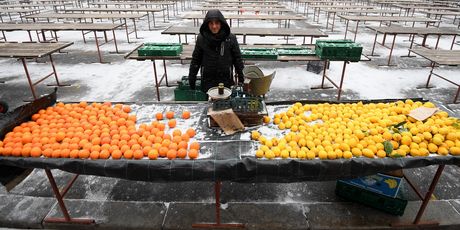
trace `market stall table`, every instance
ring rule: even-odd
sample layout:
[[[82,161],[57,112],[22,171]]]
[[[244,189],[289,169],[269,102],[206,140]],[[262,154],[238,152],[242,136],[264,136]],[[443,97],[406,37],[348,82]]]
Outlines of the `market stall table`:
[[[60,83],[58,77],[53,60],[52,54],[57,52],[73,44],[72,42],[70,43],[0,43],[0,57],[20,59],[23,65],[26,76],[34,99],[38,98],[35,91],[35,85],[36,85],[53,75],[54,75],[57,85],[58,86],[65,86]],[[52,68],[52,72],[41,79],[35,82],[32,81],[27,65],[26,59],[35,58],[41,58],[49,56],[50,63]]]
[[[36,13],[40,13],[40,9],[17,9],[13,8],[11,9],[0,9],[0,22],[4,23],[3,16],[7,14],[11,22],[12,20],[13,22],[12,14],[17,14],[21,20],[22,22],[23,20],[23,16]]]
[[[167,69],[166,60],[191,60],[194,47],[194,45],[183,45],[183,49],[182,53],[178,56],[139,56],[137,52],[138,49],[144,45],[141,45],[126,55],[125,58],[139,61],[143,61],[148,60],[152,61],[155,83],[156,92],[157,96],[157,100],[160,101],[160,87],[163,80],[165,80],[166,86],[169,87]],[[296,61],[300,62],[319,61],[325,61],[322,77],[321,85],[317,87],[310,88],[314,90],[321,89],[328,89],[332,88],[325,85],[326,80],[330,82],[337,90],[337,100],[340,100],[342,91],[346,68],[348,61],[344,61],[344,62],[341,74],[340,83],[337,83],[327,76],[327,69],[329,60],[323,60],[318,57],[318,56],[312,55],[308,56],[279,56],[275,59],[257,58],[243,58],[244,61],[250,60],[259,61],[272,61],[285,62]],[[299,48],[299,46],[285,45],[271,45],[265,44],[263,45],[241,45],[240,48],[290,48],[294,47]],[[163,75],[159,78],[156,65],[156,60],[162,60],[163,64],[164,71]],[[314,49],[314,46],[311,45],[302,47],[309,49]]]
[[[388,10],[372,9],[323,9],[326,13],[327,20],[326,21],[326,30],[331,24],[331,30],[333,33],[335,23],[336,15],[339,14],[352,14],[357,15],[355,14],[362,15],[375,14],[379,14],[380,16],[384,16],[387,14],[394,16],[395,14],[399,14],[399,12],[397,11]],[[330,24],[330,18],[332,15],[332,21]]]
[[[230,26],[232,26],[232,20],[237,20],[239,26],[239,21],[242,20],[276,20],[278,21],[278,25],[280,25],[282,21],[285,21],[285,27],[288,28],[290,27],[290,21],[293,20],[306,20],[305,18],[301,16],[291,15],[238,15],[230,14],[225,16],[230,22]],[[182,18],[187,19],[192,19],[194,23],[194,26],[199,26],[200,24],[200,20],[204,19],[205,15],[203,14],[189,13],[184,15],[183,14]]]
[[[442,65],[456,66],[460,65],[460,50],[437,50],[422,48],[418,49],[411,49],[411,52],[415,53],[428,60],[431,62],[431,69],[426,83],[425,88],[430,88],[429,84],[432,76],[435,76],[444,80],[458,87],[457,91],[454,98],[453,103],[457,103],[457,100],[460,93],[460,84],[456,83],[455,82],[444,77],[434,72],[436,67]]]
[[[304,11],[304,15],[308,16],[309,13],[308,12],[309,8],[313,8],[313,21],[319,22],[319,17],[321,10],[328,9],[374,9],[374,6],[364,5],[310,5],[308,9],[305,6]]]
[[[91,23],[96,19],[109,19],[116,20],[114,19],[122,20],[126,30],[128,43],[130,43],[129,34],[134,33],[136,38],[139,38],[137,34],[137,30],[136,21],[148,14],[118,14],[120,13],[114,14],[96,13],[86,14],[82,14],[60,13],[40,13],[33,15],[25,16],[25,18],[32,18],[36,23],[38,19],[47,19],[48,22],[50,22],[50,19],[55,19],[59,21],[59,19],[74,19],[74,20],[78,19],[81,24],[83,19],[86,24],[86,19],[91,19]],[[132,19],[133,23],[134,30],[129,33],[128,28],[127,19]]]
[[[409,49],[408,58],[410,55],[410,50],[413,46],[415,38],[415,35],[423,36],[423,40],[420,46],[425,46],[426,40],[429,35],[437,35],[437,40],[434,49],[437,49],[438,47],[441,36],[453,36],[453,39],[450,48],[452,51],[457,35],[460,35],[460,31],[456,29],[447,27],[445,28],[429,28],[407,27],[401,27],[393,26],[387,27],[367,26],[366,28],[370,29],[375,31],[375,37],[372,50],[370,56],[374,56],[374,50],[377,43],[377,38],[379,34],[383,34],[383,40],[381,44],[383,46],[390,49],[387,65],[390,67],[393,50],[395,43],[396,37],[398,34],[407,35],[411,35],[411,43]],[[386,35],[393,35],[393,39],[392,43],[390,47],[385,46]]]
[[[405,11],[404,15],[407,16],[411,15],[412,16],[413,16],[416,10],[421,10],[440,11],[460,11],[460,7],[449,7],[433,6],[415,5],[405,5],[397,4],[393,6],[400,8],[400,9]],[[412,10],[412,14],[411,12]]]
[[[313,42],[313,38],[328,37],[328,35],[322,32],[318,29],[298,29],[276,28],[254,28],[239,27],[235,28],[232,28],[232,33],[236,35],[243,35],[243,43],[246,44],[246,36],[280,36],[303,37],[303,45],[307,36],[311,38],[310,44],[314,43]],[[187,44],[187,35],[199,35],[199,27],[191,27],[177,26],[173,25],[164,30],[161,34],[178,35],[179,37],[179,43],[181,43],[181,35],[185,35],[185,41]],[[287,45],[290,39],[286,39],[286,43]]]
[[[113,40],[116,52],[118,54],[118,49],[116,37],[115,32],[116,29],[123,26],[123,24],[101,23],[36,23],[32,24],[0,24],[0,32],[1,30],[5,41],[7,40],[5,32],[14,31],[27,31],[29,38],[30,42],[33,42],[31,31],[36,31],[38,40],[39,42],[58,41],[57,31],[81,31],[82,33],[84,43],[86,43],[85,35],[89,33],[93,33],[95,37],[96,46],[100,63],[103,63],[102,56],[100,49],[101,46]],[[97,32],[103,32],[105,41],[106,42],[100,43],[97,36]],[[109,40],[107,37],[107,32],[112,31],[113,39]],[[46,34],[47,30],[51,32],[51,39],[47,39]],[[41,35],[41,40],[39,35]]]
[[[149,30],[151,30],[151,26],[150,13],[152,16],[153,25],[154,29],[156,26],[155,17],[155,13],[159,12],[163,12],[163,21],[166,22],[165,8],[125,8],[111,7],[109,8],[72,8],[64,10],[66,13],[69,12],[82,12],[80,13],[89,12],[98,12],[111,13],[111,14],[115,12],[120,13],[124,12],[137,13],[147,13],[147,15]]]
[[[94,1],[88,4],[91,5],[98,6],[100,9],[103,5],[105,8],[109,8],[109,6],[123,8],[129,8],[133,7],[138,8],[156,8],[157,6],[166,7],[166,14],[169,21],[170,18],[170,7],[173,7],[172,11],[174,15],[178,14],[177,4],[177,0],[176,2],[167,1],[153,2],[144,2],[140,1],[134,2],[124,2],[98,1]]]
[[[206,156],[192,160],[186,159],[164,160],[166,159],[150,160],[144,158],[140,160],[86,159],[34,157],[0,157],[0,164],[5,165],[26,168],[40,168],[44,169],[64,217],[64,218],[45,219],[44,222],[90,224],[95,222],[91,219],[74,219],[70,217],[63,199],[77,178],[79,174],[119,178],[128,180],[157,182],[188,181],[210,181],[215,182],[216,207],[216,217],[217,225],[220,225],[220,181],[229,181],[247,183],[271,182],[282,183],[333,180],[348,178],[354,178],[374,174],[378,172],[388,172],[394,170],[425,167],[431,165],[438,165],[438,169],[425,196],[418,212],[412,223],[396,223],[396,225],[413,227],[426,224],[434,227],[437,223],[421,221],[422,217],[445,166],[446,165],[460,165],[460,156],[438,156],[390,158],[376,158],[356,157],[349,159],[323,160],[315,159],[311,160],[285,159],[278,158],[273,160],[257,159],[254,154],[255,147],[254,142],[241,140],[237,137],[231,136],[224,137],[216,135],[206,124],[206,116],[203,112],[210,106],[207,102],[198,104],[166,104],[170,109],[185,108],[193,113],[196,121],[193,125],[200,128],[208,138],[202,142],[203,147],[207,152]],[[13,111],[7,116],[0,119],[0,137],[2,138],[15,127],[26,121],[34,114],[41,110],[53,105],[56,101],[56,94],[55,93],[23,106]],[[60,192],[52,174],[51,169],[57,169],[76,174],[67,186]],[[278,102],[267,106],[288,105],[290,102]],[[164,104],[156,103],[154,108],[163,108]],[[321,102],[314,102],[304,101],[305,104],[316,104]],[[386,100],[382,102],[391,102],[391,100]],[[380,101],[363,102],[367,103]]]
[[[354,36],[353,41],[356,41],[356,37],[358,33],[358,30],[359,22],[362,21],[380,22],[380,26],[381,26],[383,22],[389,22],[389,26],[391,26],[391,22],[413,22],[412,27],[415,27],[415,23],[418,22],[422,22],[426,23],[426,27],[428,27],[430,23],[435,23],[439,21],[439,20],[421,17],[389,16],[361,16],[343,15],[339,15],[340,18],[345,20],[346,22],[346,28],[344,38],[345,39],[347,38],[347,34],[349,31],[354,33]],[[349,22],[351,21],[356,21],[356,26],[355,30],[349,30]]]
[[[49,7],[51,7],[53,8],[54,12],[58,12],[58,10],[61,10],[67,8],[65,7],[73,4],[71,3],[56,3],[42,4],[38,4],[34,3],[36,4],[14,4],[0,5],[0,8],[8,9],[9,8],[21,8],[26,9],[30,8],[37,9],[41,9]]]
[[[213,6],[215,7],[208,7],[202,6],[200,7],[196,7],[192,8],[192,11],[202,11],[200,12],[205,13],[208,11],[212,9],[217,9],[221,11],[222,12],[237,12],[238,14],[242,14],[246,12],[255,12],[253,13],[258,14],[261,12],[267,13],[270,14],[270,13],[275,14],[277,11],[279,14],[283,14],[283,12],[292,12],[292,10],[285,8],[273,8],[253,7],[219,7]]]

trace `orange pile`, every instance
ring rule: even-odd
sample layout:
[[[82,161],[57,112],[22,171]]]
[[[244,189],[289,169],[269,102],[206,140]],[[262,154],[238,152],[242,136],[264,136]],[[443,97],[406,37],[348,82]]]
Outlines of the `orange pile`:
[[[142,124],[136,129],[137,115],[130,115],[131,110],[130,106],[119,104],[113,105],[109,102],[89,104],[83,101],[78,104],[71,104],[57,103],[55,107],[50,107],[41,110],[32,116],[32,120],[14,128],[12,132],[8,133],[0,144],[0,155],[21,157],[40,157],[61,158],[122,159],[141,159],[145,157],[152,159],[163,157],[171,159],[188,157],[193,160],[198,157],[200,146],[198,142],[189,143],[191,138],[196,134],[192,127],[184,132],[178,129],[174,129],[177,120],[169,120],[170,134],[166,128],[166,124],[159,121],[163,119],[162,114],[156,116],[158,120],[154,121],[150,124]],[[174,118],[174,112],[169,111],[165,114],[168,119]]]

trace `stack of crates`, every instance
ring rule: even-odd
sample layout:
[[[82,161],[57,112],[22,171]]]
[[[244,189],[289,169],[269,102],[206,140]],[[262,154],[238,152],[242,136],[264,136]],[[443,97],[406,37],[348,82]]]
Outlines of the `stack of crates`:
[[[253,59],[265,59],[276,60],[278,57],[278,53],[276,49],[264,48],[242,48],[241,51],[242,57],[246,59],[250,58]]]
[[[315,47],[315,52],[318,57],[323,60],[327,59],[333,61],[346,61],[359,62],[362,52],[362,48],[363,49],[361,45],[350,40],[317,40]]]
[[[141,56],[176,56],[180,55],[183,49],[182,44],[178,43],[145,43],[144,46],[140,47],[138,50],[138,55]]]
[[[196,80],[195,87],[196,90],[192,90],[189,83],[188,78],[187,76],[183,76],[181,80],[182,81],[177,81],[178,85],[176,89],[174,91],[175,101],[205,101],[209,100],[207,94],[198,89],[202,88],[201,87],[201,80],[199,79]]]

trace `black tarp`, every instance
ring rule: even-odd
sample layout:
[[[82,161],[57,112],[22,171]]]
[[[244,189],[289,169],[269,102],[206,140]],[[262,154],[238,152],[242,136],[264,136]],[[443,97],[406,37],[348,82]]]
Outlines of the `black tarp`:
[[[27,168],[41,168],[58,169],[72,173],[120,178],[131,180],[164,182],[165,181],[214,181],[218,180],[240,182],[278,182],[282,183],[306,181],[318,181],[357,177],[406,168],[416,168],[441,164],[460,165],[460,157],[450,156],[390,158],[376,159],[360,158],[329,160],[318,160],[278,159],[274,160],[258,159],[254,158],[254,143],[250,141],[242,141],[234,137],[223,138],[216,135],[207,135],[206,141],[202,141],[202,147],[212,154],[205,158],[194,160],[167,160],[163,159],[155,160],[111,160],[69,159],[6,157],[0,157],[0,165],[13,166]],[[0,136],[4,135],[18,124],[29,119],[31,115],[41,109],[54,104],[56,99],[55,93],[54,93],[39,100],[21,107],[0,118]],[[202,123],[200,129],[208,134],[214,133]],[[195,110],[204,111],[203,106],[195,106]]]

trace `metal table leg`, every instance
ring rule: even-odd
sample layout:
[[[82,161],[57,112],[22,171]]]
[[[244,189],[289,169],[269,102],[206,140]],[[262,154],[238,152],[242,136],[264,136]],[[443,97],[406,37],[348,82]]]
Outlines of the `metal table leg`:
[[[215,202],[216,222],[214,223],[202,223],[192,224],[192,228],[215,228],[224,229],[231,228],[235,229],[236,228],[240,229],[245,228],[245,225],[240,223],[221,223],[220,206],[220,199],[221,185],[221,181],[216,181],[215,184]]]
[[[45,169],[46,174],[53,190],[53,191],[62,213],[64,216],[64,218],[48,218],[44,219],[44,222],[51,223],[63,223],[84,224],[93,224],[95,223],[94,219],[89,219],[71,218],[65,205],[63,198],[75,181],[77,179],[78,175],[74,177],[68,185],[67,185],[62,194],[61,193],[58,188],[54,178],[50,169]]]
[[[439,223],[435,221],[421,221],[421,219],[428,204],[431,198],[433,193],[445,167],[445,165],[439,165],[438,168],[430,185],[428,191],[425,195],[421,206],[413,222],[411,223],[392,223],[391,226],[396,227],[421,227],[419,226],[427,227],[429,226],[434,227],[439,226]]]

